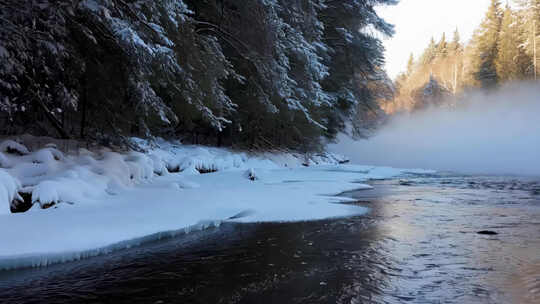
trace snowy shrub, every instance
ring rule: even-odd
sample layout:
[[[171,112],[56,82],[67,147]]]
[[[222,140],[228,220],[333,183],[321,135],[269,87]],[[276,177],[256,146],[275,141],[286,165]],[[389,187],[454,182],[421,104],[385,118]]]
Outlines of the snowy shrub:
[[[130,178],[135,182],[140,182],[151,179],[153,177],[154,169],[154,163],[149,157],[144,154],[137,152],[131,152],[125,159],[126,162],[130,169]]]
[[[95,197],[104,193],[107,189],[106,177],[99,176],[84,167],[76,167],[73,169],[67,170],[49,179],[41,181],[32,190],[32,203],[39,203],[41,208],[61,203],[76,204],[90,197]]]
[[[123,156],[121,154],[112,152],[105,152],[102,160],[98,161],[96,165],[92,167],[93,172],[99,175],[101,175],[108,179],[107,191],[110,193],[117,193],[117,191],[133,184],[131,177],[131,168],[126,163]]]
[[[0,168],[0,214],[6,214],[10,213],[11,205],[14,199],[22,200],[19,195],[18,191],[21,187],[20,182],[9,174],[4,170]]]
[[[4,155],[1,151],[0,153],[0,168],[9,168],[10,166],[10,162],[6,155]]]
[[[190,166],[188,167],[184,167],[184,169],[182,169],[182,173],[186,175],[199,175],[202,173],[194,166]]]
[[[60,161],[64,159],[64,156],[62,152],[53,148],[44,148],[46,149],[41,149],[33,153],[32,152],[31,158],[32,156],[32,161],[36,163],[41,163],[48,164],[56,161]]]
[[[151,144],[139,138],[140,144],[146,147],[147,153],[138,152],[118,153],[103,149],[98,153],[93,153],[87,150],[80,150],[78,155],[66,155],[51,146],[23,156],[4,155],[0,152],[0,162],[7,162],[10,169],[0,169],[0,203],[3,209],[2,213],[8,212],[14,199],[23,202],[25,206],[35,204],[32,210],[54,206],[63,208],[67,205],[91,202],[95,199],[102,201],[104,195],[116,195],[138,184],[151,182],[154,178],[162,179],[156,182],[172,189],[189,189],[198,188],[199,184],[190,181],[185,176],[218,171],[238,171],[240,175],[253,181],[260,179],[260,174],[268,169],[276,169],[283,165],[282,161],[270,160],[268,154],[261,158],[220,148],[183,145],[161,140]],[[308,157],[315,164],[336,163],[339,158],[331,154],[322,154]],[[183,170],[178,175],[161,178],[157,175],[167,175],[169,166],[177,166]],[[295,159],[297,163],[307,158],[300,155],[285,154],[276,159]],[[18,192],[28,193],[24,200],[19,196]]]
[[[96,165],[99,162],[91,156],[89,155],[81,155],[77,160],[77,162],[79,165],[92,167]]]
[[[64,160],[65,157],[63,153],[57,149],[55,148],[47,148],[49,151],[53,156],[56,161],[60,161]]]
[[[29,154],[29,152],[28,148],[23,145],[12,140],[6,140],[0,143],[0,152],[6,152],[4,153],[23,155]]]
[[[244,173],[244,177],[252,181],[258,180],[259,179],[255,172],[255,171],[252,167],[245,172]]]
[[[96,155],[93,152],[88,150],[84,148],[79,148],[78,151],[78,155],[83,156],[88,156],[93,157]]]
[[[158,156],[153,154],[151,154],[147,156],[151,159],[153,166],[153,171],[155,174],[160,176],[168,174],[169,171],[168,171],[166,163]]]
[[[43,209],[43,207],[52,204],[60,202],[60,196],[57,189],[63,186],[60,182],[56,181],[43,181],[34,188],[32,192],[32,203],[39,203]]]

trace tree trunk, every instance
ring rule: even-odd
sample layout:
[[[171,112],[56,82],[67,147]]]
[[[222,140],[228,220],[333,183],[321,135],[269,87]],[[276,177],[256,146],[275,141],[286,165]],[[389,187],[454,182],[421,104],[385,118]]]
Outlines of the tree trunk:
[[[46,117],[59,134],[62,139],[70,139],[70,137],[68,133],[64,130],[60,122],[54,116],[50,111],[46,105],[38,98],[35,98],[35,100],[39,106],[43,111]]]
[[[83,139],[85,138],[85,129],[86,121],[87,101],[87,92],[86,75],[83,81],[83,90],[81,115],[80,132],[80,138]]]

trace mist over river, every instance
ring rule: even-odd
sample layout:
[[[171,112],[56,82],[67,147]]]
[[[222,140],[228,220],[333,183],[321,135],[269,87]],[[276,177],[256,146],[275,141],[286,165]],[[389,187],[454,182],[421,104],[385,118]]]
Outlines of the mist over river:
[[[375,132],[373,136],[366,140],[355,141],[344,135],[339,138],[338,144],[329,146],[331,150],[350,156],[353,162],[357,163],[408,168],[425,168],[479,174],[507,174],[540,176],[540,86],[532,84],[522,83],[505,86],[495,91],[487,92],[473,92],[466,94],[451,107],[433,108],[422,111],[392,117],[388,123]]]

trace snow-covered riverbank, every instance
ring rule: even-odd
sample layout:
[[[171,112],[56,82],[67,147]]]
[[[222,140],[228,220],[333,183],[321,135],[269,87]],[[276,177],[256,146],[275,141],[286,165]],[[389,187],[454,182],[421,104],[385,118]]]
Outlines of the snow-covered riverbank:
[[[288,154],[263,154],[255,156],[223,149],[194,146],[185,146],[163,141],[151,144],[137,140],[146,153],[132,152],[122,154],[103,150],[98,152],[82,150],[76,155],[65,155],[52,146],[32,152],[14,142],[4,142],[0,147],[0,257],[0,269],[45,265],[78,259],[136,245],[145,241],[218,225],[224,221],[254,222],[271,221],[300,221],[364,214],[367,209],[338,203],[349,199],[335,196],[343,191],[369,187],[361,183],[369,179],[394,177],[405,171],[398,169],[339,164],[342,158],[329,154],[306,158]],[[10,203],[25,201],[18,193],[27,193],[34,205],[27,213],[10,213]],[[307,161],[310,167],[302,166]]]

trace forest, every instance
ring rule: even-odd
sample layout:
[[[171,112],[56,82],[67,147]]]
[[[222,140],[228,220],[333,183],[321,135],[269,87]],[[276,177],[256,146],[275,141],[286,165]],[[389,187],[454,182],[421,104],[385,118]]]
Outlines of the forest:
[[[433,105],[454,106],[460,96],[475,89],[490,90],[505,84],[521,81],[534,80],[538,78],[537,57],[537,51],[538,37],[540,33],[540,0],[519,0],[511,7],[507,2],[505,6],[498,0],[492,0],[483,20],[468,43],[464,44],[461,40],[459,32],[455,31],[450,39],[443,33],[439,40],[432,38],[429,44],[421,55],[417,59],[411,54],[405,71],[398,76],[395,82],[396,90],[396,97],[387,101],[381,106],[389,113],[418,110]]]
[[[0,135],[28,134],[95,142],[104,145],[122,145],[132,136],[144,138],[159,137],[179,139],[186,143],[225,146],[243,149],[265,150],[282,148],[303,151],[317,150],[349,125],[357,135],[382,112],[377,101],[391,94],[391,82],[384,71],[384,48],[380,39],[393,34],[393,26],[378,16],[375,6],[397,4],[395,0],[131,0],[0,0]]]

